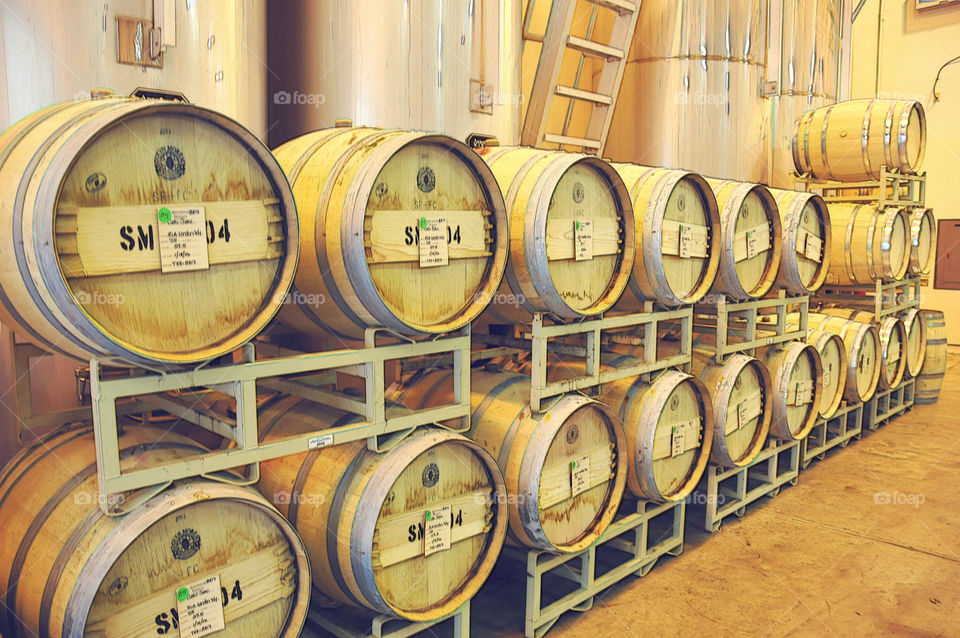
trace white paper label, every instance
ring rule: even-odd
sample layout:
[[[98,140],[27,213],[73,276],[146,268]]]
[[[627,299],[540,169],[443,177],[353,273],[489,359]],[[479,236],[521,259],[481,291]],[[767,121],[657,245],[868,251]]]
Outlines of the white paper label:
[[[204,207],[186,208],[177,208],[161,207],[158,211],[159,241],[159,249],[161,261],[161,273],[169,273],[209,269],[208,243],[206,235],[207,227]]]
[[[742,401],[737,405],[737,429],[743,427],[747,420],[746,414],[747,410],[746,402]]]
[[[808,233],[806,236],[805,249],[804,254],[806,258],[815,261],[820,261],[822,250],[822,241],[817,237]]]
[[[584,455],[571,462],[571,490],[572,498],[589,489],[590,458],[589,455]]]
[[[829,387],[831,382],[831,367],[829,366],[823,369],[822,377],[823,383],[824,388]]]
[[[179,588],[176,593],[177,597],[177,610],[179,622],[179,633],[182,638],[198,638],[224,629],[225,627],[219,576],[211,576],[205,580],[197,583]]]
[[[326,434],[313,437],[308,440],[308,449],[317,449],[332,445],[334,438],[332,434]]]
[[[679,227],[679,257],[684,258],[689,258],[691,254],[691,249],[693,238],[692,227],[681,224]]]
[[[743,397],[736,407],[736,423],[727,423],[727,434],[747,425],[753,419],[762,413],[762,402],[761,393],[758,391],[749,396]]]
[[[574,227],[575,255],[575,261],[593,260],[594,247],[593,246],[593,220],[574,220]]]
[[[757,255],[759,243],[757,233],[756,231],[747,231],[746,237],[747,245],[747,260]]]
[[[424,538],[424,556],[429,556],[433,554],[451,548],[452,518],[452,505],[447,505],[436,509],[427,511],[425,515]]]
[[[801,406],[811,402],[812,401],[814,381],[812,380],[801,380],[796,383],[795,406]]]
[[[734,261],[739,262],[756,256],[770,247],[770,229],[766,224],[762,224],[738,234],[735,239],[734,250]]]
[[[673,429],[671,456],[678,456],[682,454],[686,451],[686,443],[685,439],[686,435],[686,428],[674,426]]]
[[[447,222],[445,217],[431,218],[421,217],[419,221],[420,230],[419,251],[419,264],[421,268],[441,266],[446,266],[448,262]]]

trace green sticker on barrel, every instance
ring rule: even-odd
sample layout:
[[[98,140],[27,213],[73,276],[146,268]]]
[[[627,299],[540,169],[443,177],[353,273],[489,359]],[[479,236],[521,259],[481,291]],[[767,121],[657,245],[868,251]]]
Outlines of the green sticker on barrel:
[[[580,223],[579,221],[575,221],[575,230],[578,231],[580,230]]]
[[[426,229],[428,225],[427,218],[425,217],[421,217],[419,224],[421,229]]]
[[[158,218],[161,223],[169,223],[172,218],[172,212],[168,207],[163,207],[159,209]]]
[[[185,601],[189,596],[189,589],[186,587],[181,587],[177,592],[177,598],[179,602]]]

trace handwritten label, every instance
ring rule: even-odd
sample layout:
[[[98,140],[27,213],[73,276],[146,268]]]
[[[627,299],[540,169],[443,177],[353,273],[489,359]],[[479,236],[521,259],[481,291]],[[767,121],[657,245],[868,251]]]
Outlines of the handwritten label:
[[[685,226],[681,224],[679,227],[679,256],[682,258],[689,258],[691,254],[691,248],[693,241],[693,237],[692,228],[689,226]]]
[[[734,245],[734,260],[737,262],[752,258],[769,249],[771,240],[769,226],[764,223],[753,228],[736,234]]]
[[[313,437],[308,440],[308,449],[319,449],[331,445],[334,440],[333,434],[325,434]]]
[[[822,382],[824,387],[829,387],[831,382],[831,372],[832,366],[825,366],[823,370],[822,378]]]
[[[672,434],[671,457],[679,456],[698,444],[699,440],[698,434],[699,420],[690,420],[683,422],[674,424],[672,428]]]
[[[177,609],[179,620],[179,630],[181,638],[198,638],[224,629],[225,625],[219,576],[211,576],[205,580],[191,585],[180,587],[177,591]]]
[[[421,268],[441,266],[446,266],[448,262],[447,222],[445,217],[430,218],[421,217],[419,221],[419,264]]]
[[[575,261],[592,260],[594,255],[593,237],[593,220],[574,220]]]
[[[452,518],[452,505],[447,505],[440,508],[427,511],[425,515],[424,536],[424,556],[429,556],[433,554],[451,548]]]
[[[815,261],[819,261],[822,253],[822,241],[818,237],[808,233],[806,236],[804,256],[808,259]]]
[[[590,458],[589,455],[584,455],[576,459],[571,462],[571,492],[573,498],[589,489]]]
[[[746,239],[747,243],[747,259],[753,258],[757,255],[759,243],[758,242],[758,237],[756,231],[747,231]]]
[[[743,397],[736,407],[736,421],[732,424],[728,422],[727,427],[727,434],[747,425],[750,421],[758,416],[762,413],[763,406],[762,401],[762,395],[760,391],[756,391],[750,395]]]
[[[161,207],[158,211],[159,233],[159,247],[162,273],[170,273],[209,269],[206,215],[203,207],[185,208],[177,208]]]
[[[794,406],[801,406],[811,402],[812,400],[814,385],[814,380],[801,380],[796,383],[795,399]]]

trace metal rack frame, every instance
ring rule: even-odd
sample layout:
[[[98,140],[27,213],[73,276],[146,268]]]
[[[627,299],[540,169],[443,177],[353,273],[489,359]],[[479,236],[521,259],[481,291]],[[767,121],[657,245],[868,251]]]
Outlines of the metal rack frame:
[[[470,612],[471,604],[469,600],[456,610],[440,618],[430,621],[417,622],[386,615],[375,615],[370,619],[369,628],[358,628],[360,623],[349,621],[361,615],[366,619],[366,611],[347,607],[317,609],[313,606],[308,612],[308,622],[339,638],[365,638],[371,636],[378,638],[407,638],[425,631],[453,618],[453,638],[470,638]]]
[[[828,419],[818,418],[816,424],[806,439],[802,441],[801,456],[801,469],[805,469],[815,460],[824,460],[827,452],[835,448],[844,448],[853,440],[860,438],[863,427],[864,403],[845,403]]]
[[[805,339],[807,335],[809,295],[787,296],[782,290],[777,297],[741,302],[730,302],[723,296],[718,296],[715,304],[702,303],[695,306],[696,329],[700,332],[710,332],[715,334],[715,356],[718,363],[722,363],[731,355],[745,351],[753,356],[757,348]],[[787,331],[786,317],[789,306],[796,306],[800,313],[800,324],[797,331]],[[743,340],[730,344],[731,330],[742,334]],[[763,321],[761,317],[776,316],[776,322]]]
[[[856,182],[841,182],[815,179],[807,175],[793,175],[795,187],[804,191],[817,193],[828,203],[876,204],[881,210],[887,207],[904,207],[925,208],[926,190],[926,172],[912,176],[891,169],[885,165],[881,166],[879,179]]]
[[[873,312],[875,321],[879,323],[883,317],[913,308],[919,308],[921,295],[921,280],[918,275],[891,282],[876,281],[873,285],[843,286],[823,286],[815,298],[819,303],[829,303],[866,310]]]
[[[179,479],[199,476],[236,484],[252,484],[259,480],[259,462],[333,445],[366,439],[369,450],[381,451],[392,446],[420,426],[451,420],[460,420],[459,432],[469,429],[470,401],[470,326],[453,334],[417,342],[379,329],[367,329],[363,348],[291,355],[257,361],[253,344],[244,345],[240,363],[203,366],[181,371],[140,371],[139,376],[104,379],[101,368],[109,362],[94,358],[90,364],[91,397],[96,447],[100,502],[105,514],[117,517],[133,509]],[[199,387],[219,391],[236,399],[236,418],[227,420],[170,400],[165,395],[149,397],[148,402],[237,443],[235,448],[211,452],[145,469],[121,471],[118,445],[117,404],[122,399]],[[451,353],[454,364],[454,404],[386,416],[384,366],[388,360]],[[267,442],[260,442],[257,424],[257,382],[272,389],[290,393],[362,416],[361,422]],[[360,400],[304,382],[281,377],[337,370],[365,379],[365,398]],[[108,509],[110,494],[142,489],[142,493]],[[402,339],[407,343],[376,345],[379,332]],[[223,472],[240,466],[247,468],[244,478]]]
[[[525,637],[538,638],[548,632],[562,615],[570,611],[584,612],[592,608],[595,596],[606,589],[630,576],[641,577],[649,573],[660,557],[667,555],[679,555],[683,550],[686,501],[663,503],[636,500],[636,511],[616,519],[596,542],[583,551],[570,554],[556,554],[540,551],[527,551],[506,547],[503,554],[526,564],[526,579]],[[576,584],[577,588],[547,604],[543,605],[546,589],[544,578],[549,575],[564,578]],[[671,517],[669,535],[650,544],[650,522],[661,517]],[[610,569],[598,574],[598,551],[603,551],[603,557],[612,559],[613,565],[604,560],[603,567]],[[607,549],[619,550],[608,554]]]
[[[709,464],[697,492],[701,496],[697,500],[704,503],[704,527],[706,531],[713,533],[718,531],[724,519],[732,515],[741,517],[747,512],[747,507],[764,496],[772,497],[778,494],[784,485],[797,485],[800,467],[800,440],[781,442],[771,438],[765,448],[749,466],[731,469],[723,468],[713,463]],[[735,488],[729,489],[728,483],[735,483]]]
[[[875,431],[886,424],[910,410],[914,406],[916,380],[913,378],[903,380],[898,386],[877,392],[869,401],[864,404],[864,430]]]
[[[475,333],[473,340],[491,345],[515,348],[515,352],[529,352],[531,356],[531,373],[530,404],[533,411],[540,412],[545,399],[566,393],[591,388],[624,378],[646,375],[672,367],[688,367],[691,355],[693,311],[689,306],[673,310],[654,311],[649,303],[646,312],[551,325],[544,322],[545,316],[541,313],[535,314],[527,332],[521,338]],[[643,362],[637,365],[601,371],[600,358],[602,341],[608,331],[643,328]],[[582,357],[586,365],[586,375],[554,382],[547,382],[547,352],[553,352]],[[657,335],[660,322],[679,322],[681,335],[681,351],[674,356],[658,358]],[[586,346],[551,343],[551,340],[583,335],[586,339]]]

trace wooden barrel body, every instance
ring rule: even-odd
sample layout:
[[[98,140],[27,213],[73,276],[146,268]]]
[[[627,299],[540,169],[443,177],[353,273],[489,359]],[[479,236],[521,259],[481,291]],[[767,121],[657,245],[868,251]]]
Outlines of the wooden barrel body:
[[[821,310],[824,314],[846,318],[868,324],[874,324],[877,328],[881,346],[881,365],[879,383],[880,389],[886,389],[898,386],[906,373],[908,356],[907,352],[908,340],[904,322],[900,319],[891,315],[885,317],[878,323],[874,322],[875,315],[870,312],[831,307]]]
[[[922,164],[926,140],[926,126],[924,110],[920,102],[905,100],[862,99],[835,104],[808,111],[798,120],[792,146],[795,168],[799,174],[807,174],[819,180],[856,181],[879,179],[882,166],[910,174],[916,173]]]
[[[639,311],[643,300],[654,300],[668,307],[696,303],[705,295],[713,284],[719,265],[720,218],[716,197],[704,178],[689,171],[645,167],[631,164],[614,164],[626,184],[632,198],[636,221],[636,257],[628,288],[617,307],[626,310]]]
[[[492,170],[503,192],[509,216],[510,240],[510,257],[504,284],[489,310],[490,320],[497,322],[528,321],[532,312],[545,312],[567,320],[605,312],[619,299],[629,281],[634,263],[636,235],[633,208],[626,186],[611,164],[593,156],[520,147],[492,147],[479,151]]]
[[[783,247],[777,285],[795,294],[805,295],[816,292],[825,283],[830,264],[832,236],[830,213],[822,197],[813,193],[805,193],[787,190],[770,190],[777,202],[783,233]]]
[[[331,446],[262,463],[259,489],[274,501],[302,536],[313,567],[313,583],[324,594],[341,602],[417,621],[436,619],[453,611],[473,596],[488,576],[502,548],[506,530],[505,492],[502,475],[490,455],[469,439],[439,428],[420,428],[383,455],[370,452],[363,441]],[[363,420],[355,415],[293,397],[285,397],[265,410],[261,417],[266,441],[329,426],[337,426]],[[432,518],[441,517],[450,524],[437,531],[443,545],[428,544]]]
[[[468,435],[492,455],[503,472],[507,486],[509,519],[508,543],[555,552],[576,552],[589,546],[602,534],[613,519],[622,498],[627,474],[626,444],[623,428],[615,412],[605,404],[579,394],[561,395],[543,414],[532,413],[529,406],[529,375],[474,370],[471,379],[471,431]],[[452,396],[452,374],[448,371],[434,371],[416,376],[391,396],[394,400],[413,409],[448,403]]]
[[[909,219],[904,209],[888,208],[880,212],[874,204],[830,204],[829,208],[832,224],[833,241],[827,283],[834,285],[868,285],[879,279],[886,280],[898,280],[903,278],[907,271],[910,252]]]
[[[910,274],[919,275],[929,274],[935,260],[937,237],[937,223],[932,209],[922,208],[909,211],[910,223],[910,257],[908,270]]]
[[[926,321],[927,329],[926,350],[924,362],[916,382],[915,395],[915,402],[919,404],[929,404],[937,401],[942,387],[947,361],[947,340],[944,313],[937,310],[921,310]]]
[[[310,570],[304,548],[292,526],[256,490],[200,479],[182,481],[120,518],[106,516],[100,512],[92,428],[82,427],[57,432],[40,444],[19,453],[0,475],[0,517],[4,528],[0,540],[0,585],[4,594],[0,623],[9,638],[102,636],[108,638],[143,638],[186,631],[177,594],[212,578],[211,592],[220,602],[225,629],[217,634],[239,638],[249,636],[299,636],[306,618],[310,593]],[[206,451],[188,439],[155,428],[127,427],[119,439],[123,470],[189,457]]]
[[[927,337],[927,323],[925,314],[922,310],[915,308],[903,312],[902,318],[906,335],[905,357],[906,361],[906,372],[911,378],[919,375],[925,361]]]
[[[761,297],[768,292],[776,280],[780,266],[782,243],[782,229],[777,204],[769,189],[760,185],[712,179],[707,179],[715,194],[720,211],[720,258],[718,274],[711,291],[739,300]]]
[[[188,104],[156,100],[106,98],[65,103],[36,112],[0,135],[0,221],[6,229],[0,236],[0,317],[19,334],[47,350],[86,360],[93,356],[111,356],[138,365],[194,363],[225,354],[253,338],[269,322],[285,300],[296,268],[299,236],[295,206],[288,183],[272,155],[249,131],[223,115]]]
[[[836,334],[820,330],[810,330],[807,337],[806,342],[815,347],[820,355],[822,372],[821,382],[822,392],[819,410],[819,416],[827,420],[835,414],[843,399],[847,376],[848,355],[842,338]]]
[[[779,439],[788,441],[805,439],[816,423],[823,393],[822,368],[819,352],[812,346],[802,342],[788,342],[783,348],[768,348],[762,353],[758,352],[771,377],[772,383],[771,403],[772,409],[771,435]]]
[[[474,151],[450,137],[422,132],[345,127],[312,132],[283,144],[273,151],[289,177],[300,212],[302,250],[290,302],[285,305],[278,319],[305,333],[326,333],[341,338],[359,338],[367,326],[382,326],[404,334],[440,333],[464,326],[484,309],[498,288],[507,262],[507,221],[502,196],[491,172]]]
[[[809,313],[808,324],[811,330],[820,330],[838,335],[843,339],[848,356],[846,369],[845,398],[850,402],[866,402],[873,396],[877,388],[881,372],[882,358],[879,331],[874,325],[823,314]]]

